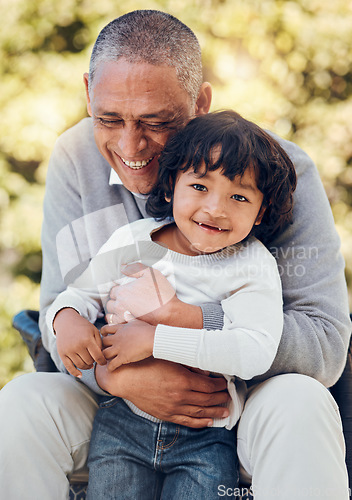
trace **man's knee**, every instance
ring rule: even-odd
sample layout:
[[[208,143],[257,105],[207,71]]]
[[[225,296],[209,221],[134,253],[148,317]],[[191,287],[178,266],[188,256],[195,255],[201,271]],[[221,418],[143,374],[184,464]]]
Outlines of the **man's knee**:
[[[282,418],[284,422],[291,422],[295,425],[300,426],[307,423],[307,419],[313,421],[317,418],[321,418],[325,415],[329,414],[336,418],[336,421],[340,421],[338,408],[334,400],[328,390],[320,383],[314,379],[305,375],[293,374],[285,374],[271,378],[255,387],[249,395],[246,406],[257,413],[278,419]]]
[[[0,392],[0,426],[2,421],[13,418],[17,421],[34,418],[37,422],[41,419],[44,419],[46,414],[55,414],[66,408],[70,408],[70,411],[84,411],[92,414],[92,419],[97,408],[96,397],[87,387],[77,381],[72,377],[68,375],[60,373],[49,373],[41,372],[35,373],[27,374],[14,379],[5,386]]]

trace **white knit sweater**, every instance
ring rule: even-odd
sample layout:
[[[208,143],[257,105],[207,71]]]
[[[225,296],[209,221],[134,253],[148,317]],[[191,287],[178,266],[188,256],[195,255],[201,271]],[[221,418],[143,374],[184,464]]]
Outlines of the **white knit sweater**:
[[[150,234],[165,224],[151,219],[142,219],[117,229],[91,262],[87,270],[54,301],[47,312],[47,324],[53,335],[52,323],[57,312],[64,307],[72,307],[92,322],[96,320],[109,296],[110,289],[116,283],[126,280],[120,272],[121,264],[139,261],[162,272],[173,285],[180,300],[197,305],[207,303],[220,303],[224,312],[224,326],[223,330],[188,329],[159,325],[156,329],[153,353],[155,357],[218,373],[225,374],[232,399],[230,405],[230,417],[215,422],[216,426],[234,427],[241,413],[245,396],[245,385],[240,379],[247,380],[268,370],[274,360],[281,336],[283,325],[282,296],[280,279],[275,259],[259,241],[253,238],[243,244],[231,246],[213,254],[190,256],[173,252],[152,241]],[[152,418],[129,403],[134,412]]]

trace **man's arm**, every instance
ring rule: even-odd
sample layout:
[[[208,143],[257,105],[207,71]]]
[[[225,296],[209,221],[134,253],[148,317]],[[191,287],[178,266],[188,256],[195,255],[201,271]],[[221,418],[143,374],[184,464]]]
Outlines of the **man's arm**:
[[[270,370],[255,380],[262,380],[278,374],[291,372],[305,374],[318,380],[328,387],[334,384],[341,374],[345,364],[351,329],[349,314],[346,284],[344,274],[344,263],[340,250],[340,241],[336,231],[329,203],[316,168],[308,156],[297,146],[289,142],[280,140],[281,144],[289,154],[296,167],[298,178],[293,217],[294,221],[285,232],[268,245],[277,260],[282,280],[284,304],[284,328],[277,355]]]
[[[297,188],[295,194],[294,221],[281,235],[267,245],[277,260],[282,281],[284,304],[284,328],[277,355],[270,369],[264,374],[254,378],[254,382],[284,373],[301,373],[315,378],[328,387],[334,384],[341,374],[345,364],[351,329],[348,306],[347,291],[344,273],[344,263],[340,250],[340,241],[336,231],[329,203],[314,163],[299,147],[292,143],[277,138],[288,153],[296,167],[298,178]],[[154,317],[143,319],[153,324],[159,323],[180,326],[171,319],[171,304],[154,312]],[[219,306],[210,305],[208,317],[220,322],[220,326],[207,326],[203,310],[204,328],[211,329],[222,328],[223,312]],[[175,297],[173,304],[181,321],[187,321],[189,317],[186,306]],[[113,300],[109,305],[109,311],[113,312]],[[202,328],[198,326],[180,325],[191,328]]]
[[[212,420],[216,418],[223,418],[228,416],[228,408],[218,406],[228,401],[230,397],[227,391],[227,381],[223,378],[211,378],[191,371],[179,364],[150,358],[140,362],[122,366],[110,374],[104,366],[97,365],[95,370],[97,382],[102,389],[113,395],[127,399],[136,405],[139,409],[155,416],[160,419],[195,428],[202,428],[212,424]]]

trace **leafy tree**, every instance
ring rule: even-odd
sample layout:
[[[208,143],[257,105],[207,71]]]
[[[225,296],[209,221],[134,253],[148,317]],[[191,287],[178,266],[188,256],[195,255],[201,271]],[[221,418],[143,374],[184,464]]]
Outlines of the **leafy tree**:
[[[232,107],[245,116],[302,146],[316,162],[331,203],[347,264],[346,273],[349,283],[352,279],[352,127],[352,13],[349,0],[187,0],[156,0],[148,2],[147,7],[166,11],[178,17],[195,31],[203,47],[204,77],[214,85],[213,109]],[[11,327],[11,317],[22,308],[38,308],[41,265],[40,234],[45,176],[50,153],[57,137],[86,114],[82,75],[88,68],[90,52],[98,32],[111,19],[131,10],[146,7],[143,0],[89,0],[30,0],[0,0],[2,27],[0,35],[1,110],[0,145],[0,387],[15,375],[32,369],[32,364],[19,337]]]

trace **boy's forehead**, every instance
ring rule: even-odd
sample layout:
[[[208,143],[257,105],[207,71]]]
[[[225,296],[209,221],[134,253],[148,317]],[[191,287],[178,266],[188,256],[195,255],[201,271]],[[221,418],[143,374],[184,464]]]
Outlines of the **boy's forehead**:
[[[202,163],[196,170],[191,166],[184,174],[192,178],[202,178],[210,181],[219,175],[225,178],[231,183],[237,186],[239,185],[241,189],[254,192],[258,192],[258,188],[255,176],[255,172],[253,168],[249,167],[245,169],[245,171],[237,174],[232,180],[227,177],[224,170],[222,169],[221,164],[218,169],[212,170],[206,170],[204,163]]]

